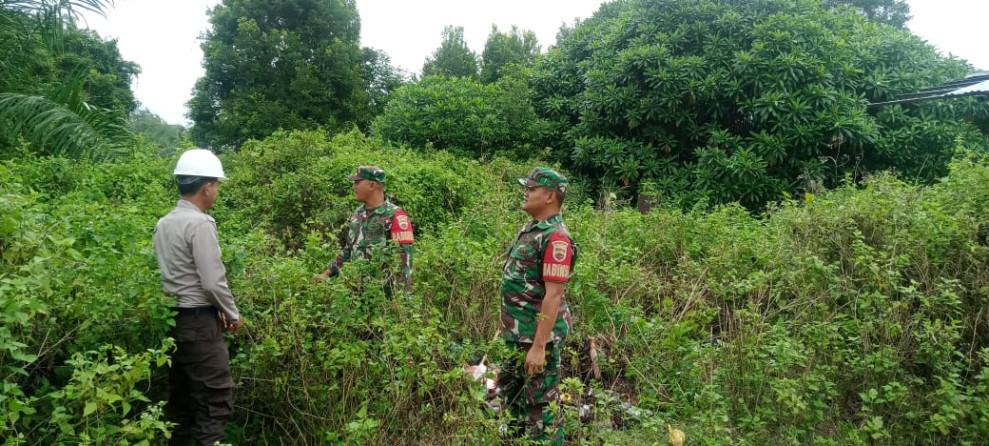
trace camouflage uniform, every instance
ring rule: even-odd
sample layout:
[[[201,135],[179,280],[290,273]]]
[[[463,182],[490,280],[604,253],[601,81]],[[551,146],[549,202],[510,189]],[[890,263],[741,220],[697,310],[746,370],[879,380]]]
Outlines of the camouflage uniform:
[[[388,274],[387,289],[393,288],[395,282],[401,282],[405,290],[411,291],[411,278],[413,254],[411,246],[414,242],[413,229],[410,219],[404,210],[386,200],[383,204],[371,210],[362,205],[353,214],[347,224],[348,235],[340,252],[328,265],[331,275],[336,275],[344,263],[360,259],[371,260],[376,249],[387,244],[388,240],[395,240],[401,248],[402,264],[398,274]],[[371,166],[360,166],[357,173],[347,178],[353,181],[364,179],[381,182],[385,180],[384,170]]]
[[[524,225],[509,248],[507,261],[503,271],[501,317],[502,335],[512,354],[503,361],[498,378],[509,412],[518,420],[524,420],[532,438],[545,441],[549,440],[554,444],[563,444],[563,414],[559,407],[560,355],[563,343],[571,330],[572,322],[571,313],[564,297],[561,301],[556,320],[546,344],[546,363],[542,372],[529,377],[524,368],[525,357],[534,342],[541,306],[546,293],[545,281],[568,282],[577,250],[561,215],[558,213],[542,221],[532,220]],[[550,169],[536,168],[527,179],[518,180],[524,185],[548,186],[565,193],[566,179]]]

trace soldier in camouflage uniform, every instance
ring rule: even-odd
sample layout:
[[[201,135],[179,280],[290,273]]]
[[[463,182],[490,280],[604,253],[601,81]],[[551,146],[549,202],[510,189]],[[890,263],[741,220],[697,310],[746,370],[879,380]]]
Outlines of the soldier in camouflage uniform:
[[[563,445],[563,413],[559,405],[560,357],[563,344],[571,329],[572,319],[564,294],[565,283],[569,280],[577,250],[560,213],[568,182],[564,176],[548,168],[536,167],[525,178],[517,180],[525,187],[523,209],[533,218],[524,225],[510,246],[502,280],[501,331],[511,354],[503,361],[498,377],[508,410],[518,424],[525,424],[531,439]],[[512,430],[513,435],[521,435],[516,425]]]
[[[383,188],[386,179],[385,172],[377,166],[359,166],[355,174],[346,177],[354,182],[353,187],[356,200],[363,203],[354,213],[347,223],[348,233],[346,240],[339,254],[328,264],[327,269],[313,278],[313,283],[337,274],[344,263],[362,259],[370,260],[376,248],[383,246],[391,239],[401,246],[402,266],[398,273],[388,273],[389,279],[385,290],[389,290],[398,283],[402,283],[405,290],[411,291],[413,229],[410,219],[404,210],[388,201],[385,197]]]

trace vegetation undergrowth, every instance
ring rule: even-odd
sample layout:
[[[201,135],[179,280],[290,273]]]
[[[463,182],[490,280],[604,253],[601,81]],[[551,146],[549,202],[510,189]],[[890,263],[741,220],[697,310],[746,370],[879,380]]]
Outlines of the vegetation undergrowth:
[[[758,216],[737,205],[685,210],[660,207],[645,215],[627,207],[598,208],[579,189],[566,199],[565,218],[582,252],[567,294],[577,322],[565,356],[565,406],[570,440],[584,444],[665,444],[667,424],[684,430],[691,444],[977,444],[989,434],[988,250],[977,237],[989,204],[989,167],[957,155],[948,175],[933,186],[913,186],[890,175],[876,175],[860,187],[845,187],[773,205]],[[495,365],[502,351],[494,336],[503,251],[527,216],[518,209],[522,193],[513,180],[532,167],[497,158],[485,163],[388,147],[355,131],[332,137],[313,131],[276,134],[223,157],[231,179],[221,185],[215,216],[228,277],[247,322],[243,333],[229,338],[236,383],[236,415],[227,429],[230,443],[487,444],[498,442],[500,420],[484,406],[484,388],[461,371],[462,364],[485,353]],[[162,416],[172,300],[162,294],[151,239],[154,223],[178,200],[170,175],[175,158],[158,158],[156,148],[138,145],[127,159],[104,163],[27,156],[0,164],[0,365],[2,375],[0,436],[8,444],[159,443],[170,428]],[[322,285],[308,282],[337,252],[339,229],[355,206],[344,176],[357,164],[378,163],[390,173],[386,192],[409,211],[417,230],[413,292],[387,297],[373,285],[378,269],[363,263],[348,264],[340,277]]]

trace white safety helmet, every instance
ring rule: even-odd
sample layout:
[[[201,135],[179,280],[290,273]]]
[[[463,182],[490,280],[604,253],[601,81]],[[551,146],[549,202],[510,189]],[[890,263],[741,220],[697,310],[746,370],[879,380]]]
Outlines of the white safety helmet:
[[[177,163],[173,174],[177,176],[179,175],[216,178],[225,180],[226,179],[221,162],[211,151],[203,149],[192,149],[182,153]]]

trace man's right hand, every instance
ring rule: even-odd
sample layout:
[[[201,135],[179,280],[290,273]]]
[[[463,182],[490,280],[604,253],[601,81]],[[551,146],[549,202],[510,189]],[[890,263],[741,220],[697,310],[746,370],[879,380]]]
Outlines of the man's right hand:
[[[225,314],[221,312],[219,314],[223,330],[228,331],[234,333],[238,332],[243,323],[243,317],[232,323],[228,322]]]
[[[330,270],[328,269],[315,276],[311,278],[311,283],[316,283],[321,282],[327,279],[330,275]]]
[[[235,334],[239,332],[239,330],[243,324],[243,317],[241,317],[241,318],[232,323],[228,323],[225,328],[228,331]]]

